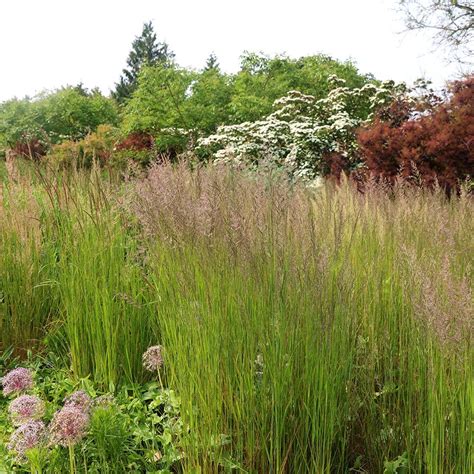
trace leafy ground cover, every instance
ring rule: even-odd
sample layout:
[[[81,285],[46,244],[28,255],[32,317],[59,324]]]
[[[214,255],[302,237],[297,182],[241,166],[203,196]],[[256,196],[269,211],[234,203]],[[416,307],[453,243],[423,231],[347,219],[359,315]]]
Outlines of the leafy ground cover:
[[[124,385],[113,393],[98,390],[89,378],[78,379],[51,354],[45,357],[29,355],[28,359],[18,362],[8,352],[2,355],[1,368],[2,373],[11,373],[19,364],[33,373],[34,386],[26,391],[44,402],[43,416],[36,418],[45,425],[44,436],[33,440],[35,447],[29,450],[28,437],[14,435],[25,423],[15,423],[11,410],[16,393],[0,399],[0,472],[88,472],[92,473],[123,472],[170,472],[169,468],[181,458],[182,454],[171,443],[172,439],[178,439],[182,430],[182,424],[179,417],[179,400],[172,390],[162,389],[157,381],[140,384]],[[70,405],[75,393],[86,397],[86,405],[80,405],[79,413],[72,413],[77,417],[85,413],[89,414],[84,433],[76,433],[75,429],[81,427],[72,420],[62,421],[60,434],[62,438],[58,439],[58,427],[53,421],[65,406]],[[64,444],[70,440],[70,446]]]

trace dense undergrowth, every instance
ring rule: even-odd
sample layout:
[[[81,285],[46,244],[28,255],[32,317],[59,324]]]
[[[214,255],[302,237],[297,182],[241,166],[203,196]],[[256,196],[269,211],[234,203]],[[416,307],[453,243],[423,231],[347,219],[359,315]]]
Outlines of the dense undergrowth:
[[[122,180],[99,170],[53,173],[43,169],[4,172],[0,198],[0,350],[24,358],[30,350],[44,359],[55,357],[51,377],[70,380],[70,389],[85,385],[91,391],[120,393],[151,381],[142,366],[142,354],[151,344],[162,344],[165,358],[159,381],[179,396],[182,430],[169,441],[179,454],[169,466],[139,464],[130,472],[350,472],[472,473],[472,355],[474,221],[472,199],[465,191],[448,199],[442,190],[425,190],[400,183],[390,187],[367,186],[362,194],[347,183],[308,188],[270,170],[258,172],[220,166],[190,167],[184,163],[155,165],[145,174]],[[76,449],[79,470],[100,461],[86,450],[98,443],[92,431]],[[126,445],[131,458],[143,452],[143,443],[133,438],[131,424],[113,434]],[[110,472],[120,472],[133,461],[115,462],[102,457]],[[6,444],[8,431],[2,427],[0,443]],[[116,410],[116,417],[128,416],[126,409]],[[141,410],[143,423],[152,415]],[[156,388],[156,398],[168,392]],[[49,396],[50,402],[58,404],[59,397]],[[59,472],[48,465],[43,472]],[[5,446],[0,455],[6,460]]]
[[[13,439],[15,430],[7,408],[13,404],[7,397],[0,400],[0,472],[43,472],[54,473],[71,472],[70,461],[74,466],[72,472],[107,473],[136,472],[169,472],[169,468],[180,459],[181,453],[171,443],[172,438],[179,435],[182,428],[179,416],[179,401],[173,390],[163,390],[156,381],[143,384],[124,384],[113,393],[98,389],[89,378],[72,377],[70,372],[52,353],[45,357],[29,354],[27,359],[19,362],[6,351],[0,361],[2,373],[20,363],[34,373],[35,385],[31,393],[45,403],[43,420],[49,424],[68,397],[75,393],[88,394],[91,402],[89,422],[86,435],[79,443],[72,443],[72,460],[64,447],[47,442],[37,448],[22,452],[20,456],[8,449],[7,441]]]

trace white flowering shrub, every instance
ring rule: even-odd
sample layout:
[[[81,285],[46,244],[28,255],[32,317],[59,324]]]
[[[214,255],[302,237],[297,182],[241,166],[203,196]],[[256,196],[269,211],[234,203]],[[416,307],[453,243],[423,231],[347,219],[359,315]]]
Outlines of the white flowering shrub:
[[[391,80],[378,85],[367,84],[360,88],[351,89],[345,86],[345,81],[335,76],[330,76],[330,91],[326,98],[318,99],[311,95],[305,95],[298,91],[291,91],[285,96],[275,101],[273,106],[274,111],[262,120],[218,127],[217,133],[198,140],[196,150],[199,155],[213,158],[218,161],[248,164],[270,159],[276,164],[290,168],[296,175],[312,177],[326,174],[324,157],[336,154],[346,161],[348,169],[357,167],[359,163],[355,131],[373,116],[378,109],[390,103],[397,94],[405,93],[405,85],[397,85]]]

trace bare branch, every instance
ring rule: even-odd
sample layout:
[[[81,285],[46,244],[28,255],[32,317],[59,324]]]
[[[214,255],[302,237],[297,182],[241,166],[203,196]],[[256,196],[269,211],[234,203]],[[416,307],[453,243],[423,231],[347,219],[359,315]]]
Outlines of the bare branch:
[[[405,17],[405,22],[409,30],[422,30],[424,29],[433,31],[433,39],[438,46],[447,47],[450,51],[450,57],[458,59],[463,56],[468,58],[467,63],[471,63],[474,50],[474,0],[467,0],[463,1],[455,0],[399,0],[400,9]]]

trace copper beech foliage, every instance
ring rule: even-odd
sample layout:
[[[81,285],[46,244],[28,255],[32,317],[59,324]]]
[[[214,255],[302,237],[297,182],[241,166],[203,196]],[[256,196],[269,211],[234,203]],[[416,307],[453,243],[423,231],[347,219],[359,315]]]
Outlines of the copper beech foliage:
[[[358,143],[369,177],[392,182],[401,177],[432,188],[437,182],[448,194],[457,189],[461,181],[474,177],[474,74],[462,80],[454,82],[450,85],[446,100],[434,100],[432,95],[428,101],[421,97],[416,105],[405,99],[397,99],[389,107],[379,111],[373,122],[360,130],[357,135]]]

